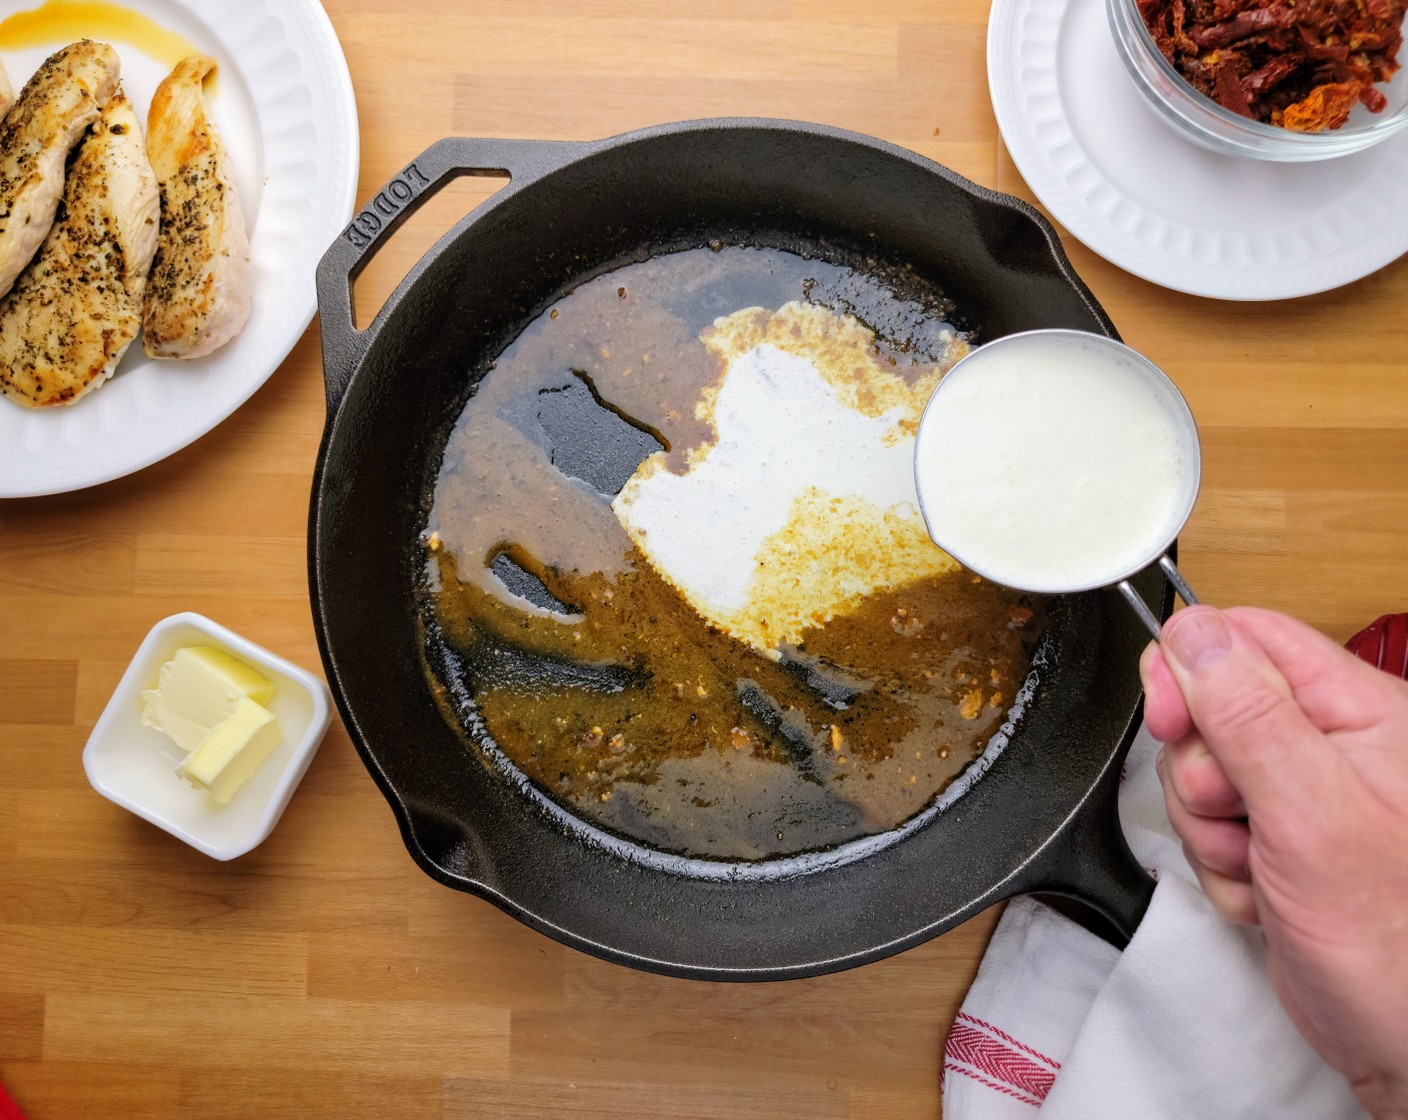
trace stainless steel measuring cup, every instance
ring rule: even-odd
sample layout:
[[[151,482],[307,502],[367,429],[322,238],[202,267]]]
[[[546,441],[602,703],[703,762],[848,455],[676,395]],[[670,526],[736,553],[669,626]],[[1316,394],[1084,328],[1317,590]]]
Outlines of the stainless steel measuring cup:
[[[1016,590],[1050,594],[1075,593],[1112,585],[1117,588],[1157,641],[1161,631],[1159,620],[1131,584],[1130,577],[1157,563],[1185,603],[1192,605],[1199,600],[1167,553],[1194,507],[1200,480],[1201,454],[1196,424],[1184,397],[1162,370],[1136,351],[1111,338],[1079,331],[1052,329],[1011,334],[978,347],[956,364],[935,390],[925,410],[916,441],[916,485],[922,514],[932,540],[967,568],[989,580],[1015,587],[1010,578],[997,577],[962,537],[962,527],[934,518],[934,508],[938,503],[931,488],[939,484],[925,472],[926,435],[938,426],[930,421],[945,405],[945,387],[958,384],[957,373],[967,381],[1017,354],[1034,367],[1041,368],[1041,356],[1056,347],[1077,347],[1102,361],[1110,359],[1124,373],[1142,379],[1176,427],[1184,468],[1180,473],[1176,515],[1170,519],[1168,532],[1150,541],[1119,572],[1111,573],[1108,565],[1100,572],[1071,573],[1050,579],[1030,579]],[[1004,409],[1022,409],[1022,399],[1003,400]],[[1003,434],[994,431],[991,447],[1001,449]],[[1064,464],[1051,461],[1049,470],[1059,472]]]

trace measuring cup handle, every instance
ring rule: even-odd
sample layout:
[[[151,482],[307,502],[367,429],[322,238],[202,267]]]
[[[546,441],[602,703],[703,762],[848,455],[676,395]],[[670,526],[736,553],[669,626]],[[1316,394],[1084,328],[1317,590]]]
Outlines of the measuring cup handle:
[[[1200,602],[1192,589],[1173,561],[1168,555],[1164,553],[1159,560],[1159,566],[1187,606],[1196,605]]]
[[[1146,627],[1156,642],[1161,637],[1161,622],[1127,578],[1119,582],[1117,588]],[[1159,558],[1158,565],[1186,605],[1196,605],[1199,600],[1184,577],[1170,557],[1166,554]]]
[[[1119,582],[1117,588],[1146,627],[1155,641],[1159,640],[1161,633],[1161,622],[1130,582],[1126,579]]]

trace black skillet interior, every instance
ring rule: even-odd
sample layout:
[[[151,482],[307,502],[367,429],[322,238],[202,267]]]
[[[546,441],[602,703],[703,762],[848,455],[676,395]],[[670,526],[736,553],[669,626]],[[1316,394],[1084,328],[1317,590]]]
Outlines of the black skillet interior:
[[[908,264],[943,288],[983,338],[1050,325],[1114,334],[1109,320],[1071,270],[1050,226],[1020,202],[985,191],[906,151],[836,130],[788,122],[718,121],[667,126],[591,144],[450,140],[430,148],[383,192],[329,252],[318,272],[330,413],[310,510],[310,576],[324,662],[341,711],[365,762],[394,809],[411,855],[436,880],[486,897],[518,918],[576,947],[637,967],[695,977],[760,980],[813,974],[864,963],[924,940],[1011,893],[1040,889],[1084,898],[1129,934],[1152,889],[1119,837],[1113,802],[1118,767],[1141,708],[1136,662],[1145,639],[1132,614],[1106,592],[1067,599],[1056,611],[1036,693],[1010,744],[953,805],[902,835],[761,865],[705,864],[649,852],[573,824],[484,761],[443,719],[424,677],[415,593],[425,496],[449,429],[474,381],[522,326],[578,281],[643,252],[709,241],[840,245]],[[499,170],[511,171],[514,182],[458,225],[418,264],[367,332],[352,332],[346,284],[385,234],[446,176]],[[1136,583],[1157,611],[1170,605],[1161,575],[1147,571]]]

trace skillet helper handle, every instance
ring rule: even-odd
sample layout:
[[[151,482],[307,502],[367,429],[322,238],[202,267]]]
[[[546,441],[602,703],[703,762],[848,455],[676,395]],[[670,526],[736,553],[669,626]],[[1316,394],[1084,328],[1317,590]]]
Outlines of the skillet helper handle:
[[[1026,889],[1122,949],[1133,936],[1148,907],[1156,885],[1153,875],[1138,862],[1128,845],[1119,822],[1118,808],[1119,764],[1115,763],[1115,771],[1106,775],[1049,846]],[[1068,899],[1083,904],[1078,908],[1067,905]]]
[[[370,199],[326,250],[317,267],[316,282],[328,410],[335,412],[372,335],[355,327],[352,284],[384,243],[419,207],[449,181],[462,175],[508,176],[513,185],[522,186],[574,160],[592,147],[590,143],[452,137],[436,142],[419,155]]]

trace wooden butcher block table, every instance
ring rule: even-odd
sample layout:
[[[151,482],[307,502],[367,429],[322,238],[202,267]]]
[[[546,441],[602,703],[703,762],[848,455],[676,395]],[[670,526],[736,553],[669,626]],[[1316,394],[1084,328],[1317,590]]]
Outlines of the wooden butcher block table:
[[[902,955],[843,974],[775,984],[708,984],[634,972],[557,945],[475,898],[437,886],[410,861],[390,813],[337,720],[274,835],[246,857],[220,864],[97,795],[87,784],[79,755],[135,647],[158,618],[197,610],[306,667],[320,670],[306,583],[305,537],[310,480],[325,412],[316,322],[265,386],[215,431],[150,469],[82,492],[0,503],[0,1078],[31,1117],[119,1117],[521,1117],[898,1118],[936,1115],[943,1042],[998,916],[995,910]],[[1001,145],[986,89],[984,0],[694,0],[687,4],[605,0],[483,2],[326,0],[357,90],[362,144],[359,206],[425,146],[445,135],[592,139],[667,120],[733,115],[803,118],[871,134],[929,156],[978,182],[1034,201]],[[1185,391],[1204,433],[1203,495],[1181,542],[1183,571],[1213,604],[1254,603],[1296,613],[1340,641],[1382,612],[1407,607],[1408,451],[1408,260],[1332,293],[1289,302],[1230,304],[1176,294],[1128,275],[1066,238],[1070,257],[1129,342],[1163,366]],[[422,251],[495,184],[463,179],[423,208],[376,259],[356,291],[364,323]]]

